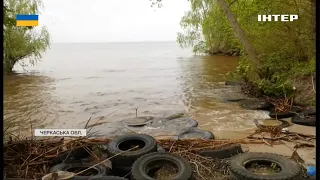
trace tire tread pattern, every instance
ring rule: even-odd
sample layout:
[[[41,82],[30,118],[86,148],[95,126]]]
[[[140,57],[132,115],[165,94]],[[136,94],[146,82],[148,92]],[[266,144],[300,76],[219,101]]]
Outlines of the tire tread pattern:
[[[116,156],[110,159],[111,160],[113,164],[122,165],[132,165],[135,160],[144,155],[153,152],[157,152],[157,143],[155,139],[151,136],[144,134],[132,134],[128,135],[125,135],[117,137],[110,142],[107,146],[107,153],[109,157],[114,156]],[[119,143],[120,143],[124,141],[129,141],[131,140],[141,140],[145,142],[145,147],[142,148],[135,151],[126,152],[122,153],[123,151],[118,148]]]
[[[177,163],[180,164],[176,166],[180,166],[179,170],[180,172],[178,176],[171,180],[192,180],[193,178],[192,169],[190,165],[187,160],[186,160],[182,157],[177,155],[164,152],[156,152],[154,153],[146,154],[135,161],[132,167],[132,180],[154,180],[154,179],[148,176],[146,176],[146,172],[141,172],[141,170],[146,168],[141,168],[143,167],[141,166],[146,167],[148,163],[152,162],[152,159],[156,159],[158,161],[162,159],[165,161],[170,161],[175,164]]]
[[[241,154],[234,157],[229,163],[229,169],[232,175],[236,177],[240,180],[297,180],[301,179],[301,174],[302,174],[300,166],[295,162],[280,155],[271,153],[267,153],[249,152],[250,153]],[[272,175],[271,176],[254,174],[247,170],[243,165],[244,162],[252,159],[258,159],[267,160],[269,159],[277,162],[283,166],[282,172]]]

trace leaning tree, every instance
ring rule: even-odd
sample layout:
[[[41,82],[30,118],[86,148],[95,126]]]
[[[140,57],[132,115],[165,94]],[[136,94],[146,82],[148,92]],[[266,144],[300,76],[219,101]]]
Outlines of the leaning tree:
[[[17,27],[15,24],[15,18],[16,14],[39,14],[39,11],[42,6],[41,0],[5,0],[4,3],[4,60],[3,58],[4,72],[6,73],[10,73],[13,71],[14,65],[20,62],[21,60],[28,59],[30,64],[33,65],[42,58],[42,53],[49,47],[50,41],[50,37],[46,27],[39,28],[37,27]]]

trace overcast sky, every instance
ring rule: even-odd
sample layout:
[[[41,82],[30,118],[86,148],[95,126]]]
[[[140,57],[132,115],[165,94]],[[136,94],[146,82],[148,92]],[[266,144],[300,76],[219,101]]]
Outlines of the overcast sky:
[[[151,0],[43,0],[44,8],[39,16],[39,25],[45,25],[49,30],[53,43],[76,42],[122,42],[145,41],[175,41],[177,33],[181,30],[179,23],[181,18],[189,8],[188,0],[165,0],[162,8],[151,7]]]

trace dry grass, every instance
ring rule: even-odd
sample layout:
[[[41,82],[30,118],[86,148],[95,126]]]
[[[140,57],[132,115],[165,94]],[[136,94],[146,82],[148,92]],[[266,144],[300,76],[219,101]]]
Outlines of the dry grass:
[[[58,155],[62,153],[75,148],[87,146],[91,144],[95,144],[108,143],[110,139],[88,139],[82,138],[63,140],[65,139],[59,139],[47,138],[49,139],[36,140],[32,139],[22,140],[17,139],[9,141],[4,144],[4,172],[7,178],[37,179],[41,178],[43,176],[48,173],[51,164]],[[93,156],[95,156],[94,152],[93,152],[88,149]]]
[[[216,159],[200,156],[199,153],[204,150],[214,150],[224,148],[236,144],[261,144],[265,143],[261,140],[250,140],[246,139],[236,140],[203,140],[199,139],[193,140],[192,138],[188,140],[159,140],[158,143],[168,151],[168,152],[179,155],[187,159],[192,166],[195,180],[213,180],[211,179],[220,180],[230,180],[230,175],[227,166],[227,160]]]
[[[162,140],[158,142],[168,151],[174,154],[180,155],[188,160],[191,165],[193,169],[193,175],[196,180],[209,180],[213,179],[220,180],[225,180],[230,179],[226,161],[224,160],[213,159],[205,157],[199,155],[199,151],[204,150],[210,150],[217,149],[232,145],[233,142],[206,140],[188,140],[178,141],[166,140]]]

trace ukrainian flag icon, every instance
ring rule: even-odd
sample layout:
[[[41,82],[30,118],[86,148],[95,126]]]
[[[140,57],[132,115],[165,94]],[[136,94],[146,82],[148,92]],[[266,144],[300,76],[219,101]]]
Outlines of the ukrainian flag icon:
[[[38,26],[38,15],[25,15],[20,14],[16,15],[16,26]]]

